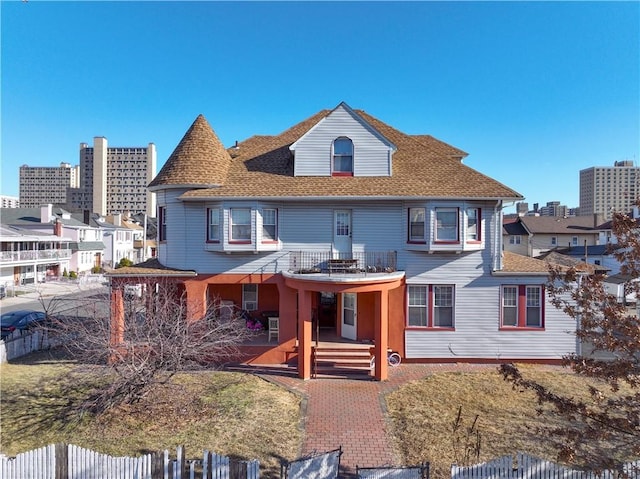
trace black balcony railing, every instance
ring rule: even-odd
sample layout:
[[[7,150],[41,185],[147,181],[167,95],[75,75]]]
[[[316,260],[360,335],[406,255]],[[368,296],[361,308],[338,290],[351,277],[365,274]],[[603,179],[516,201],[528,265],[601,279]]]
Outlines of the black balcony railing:
[[[315,273],[332,274],[346,274],[391,273],[397,270],[396,251],[339,253],[328,251],[297,251],[289,253],[289,272],[297,274],[311,274]]]

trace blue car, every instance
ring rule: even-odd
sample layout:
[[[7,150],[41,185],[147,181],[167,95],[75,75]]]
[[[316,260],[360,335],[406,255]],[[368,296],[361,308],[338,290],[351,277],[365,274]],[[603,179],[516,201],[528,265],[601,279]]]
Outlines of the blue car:
[[[25,331],[43,323],[46,319],[46,313],[41,311],[27,310],[18,310],[5,313],[0,316],[0,328],[1,332],[0,339],[3,340],[12,335],[15,330]]]

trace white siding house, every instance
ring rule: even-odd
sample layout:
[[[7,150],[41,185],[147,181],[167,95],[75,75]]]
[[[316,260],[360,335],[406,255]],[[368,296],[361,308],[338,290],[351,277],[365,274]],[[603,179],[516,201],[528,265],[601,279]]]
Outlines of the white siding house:
[[[332,110],[324,110],[276,136],[255,136],[226,150],[202,115],[197,117],[150,186],[158,203],[158,256],[147,270],[143,264],[119,272],[122,278],[170,270],[174,276],[182,274],[193,320],[205,311],[199,304],[221,300],[232,302],[256,317],[266,313],[279,316],[278,341],[250,351],[251,361],[281,363],[295,360],[301,377],[308,378],[313,374],[314,336],[323,333],[342,341],[371,344],[377,358],[386,357],[386,349],[396,350],[409,361],[498,361],[517,360],[556,361],[575,350],[575,323],[553,308],[545,291],[547,265],[541,261],[503,252],[502,210],[505,205],[523,199],[519,193],[462,164],[467,153],[427,135],[407,135],[370,115],[342,103]],[[386,362],[376,360],[375,378],[386,379]]]

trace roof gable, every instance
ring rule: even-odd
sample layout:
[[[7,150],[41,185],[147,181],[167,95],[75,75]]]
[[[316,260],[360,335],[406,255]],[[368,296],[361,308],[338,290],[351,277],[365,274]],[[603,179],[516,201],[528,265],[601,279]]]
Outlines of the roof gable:
[[[354,110],[349,107],[345,102],[341,102],[338,106],[331,111],[289,147],[291,151],[295,151],[300,144],[304,143],[307,138],[313,135],[319,129],[333,129],[335,132],[335,136],[344,136],[345,119],[349,118],[352,119],[352,125],[357,125],[366,130],[381,142],[394,151],[398,148],[370,124],[360,115]]]

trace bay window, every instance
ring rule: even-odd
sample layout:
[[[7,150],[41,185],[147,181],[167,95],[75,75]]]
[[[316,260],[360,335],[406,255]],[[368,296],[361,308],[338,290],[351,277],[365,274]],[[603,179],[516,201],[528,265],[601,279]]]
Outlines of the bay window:
[[[436,241],[453,242],[457,242],[459,237],[458,234],[458,208],[436,208],[436,233],[435,237]]]
[[[230,211],[231,228],[230,229],[231,234],[230,239],[231,241],[240,242],[251,242],[251,208],[232,208]]]
[[[479,208],[467,208],[466,213],[466,235],[467,241],[481,241],[481,230],[480,221],[481,217]]]
[[[207,215],[207,241],[212,242],[220,242],[220,210],[217,208],[209,208]]]
[[[409,242],[425,242],[425,219],[426,217],[425,208],[409,208]]]
[[[263,241],[277,241],[277,209],[262,209],[262,229]]]

